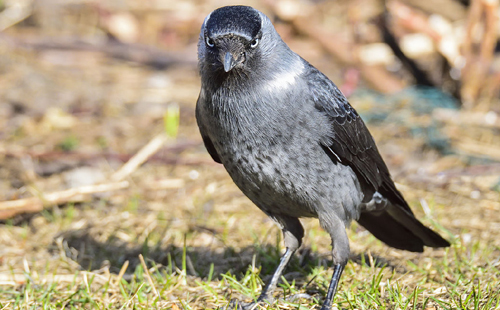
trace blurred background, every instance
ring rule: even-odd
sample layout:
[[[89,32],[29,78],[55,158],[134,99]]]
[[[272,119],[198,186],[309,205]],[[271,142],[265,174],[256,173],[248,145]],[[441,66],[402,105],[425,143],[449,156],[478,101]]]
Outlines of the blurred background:
[[[199,30],[205,16],[217,7],[235,3],[230,1],[106,0],[0,0],[0,244],[0,302],[2,306],[38,306],[42,299],[59,307],[113,304],[129,308],[131,300],[141,307],[158,298],[165,302],[160,307],[216,307],[234,292],[247,296],[221,273],[242,282],[249,273],[266,278],[276,265],[280,249],[279,230],[237,190],[221,166],[214,163],[204,149],[193,114],[200,86],[196,55]],[[476,276],[477,266],[486,266],[500,256],[500,85],[499,4],[497,0],[445,0],[425,1],[403,0],[337,0],[256,0],[238,2],[255,7],[270,17],[286,44],[335,82],[366,121],[393,176],[420,219],[451,240],[469,262],[471,275],[491,280],[490,268]],[[312,280],[311,270],[329,264],[329,239],[315,221],[306,220],[307,240],[292,268],[299,284]],[[354,262],[369,251],[400,268],[408,259],[418,266],[423,264],[416,254],[390,250],[354,223],[350,232]],[[148,144],[143,160],[119,176],[116,172]],[[160,275],[139,294],[141,280],[146,283],[146,265]],[[443,286],[454,276],[452,271],[426,287],[433,292]],[[442,258],[450,267],[444,251],[430,251],[425,265]],[[408,289],[415,283],[427,283],[417,274]],[[213,292],[195,283],[203,279]],[[354,275],[343,285],[356,284]],[[316,290],[324,290],[327,285],[320,281]],[[470,248],[482,254],[471,255]],[[139,253],[147,259],[141,264]],[[450,292],[444,299],[454,300]]]

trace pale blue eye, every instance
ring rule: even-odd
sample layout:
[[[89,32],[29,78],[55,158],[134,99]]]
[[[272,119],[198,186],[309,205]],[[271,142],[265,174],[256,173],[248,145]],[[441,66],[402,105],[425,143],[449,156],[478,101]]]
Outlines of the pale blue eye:
[[[250,48],[255,48],[258,44],[259,43],[259,39],[257,38],[252,41],[250,46],[252,47]]]
[[[216,42],[212,41],[214,40],[208,37],[206,37],[206,43],[209,47],[213,47],[215,43]]]

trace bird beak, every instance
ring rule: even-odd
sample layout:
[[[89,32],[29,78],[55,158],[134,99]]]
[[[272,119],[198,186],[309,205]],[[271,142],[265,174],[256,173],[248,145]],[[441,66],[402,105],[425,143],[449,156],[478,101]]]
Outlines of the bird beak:
[[[228,72],[236,66],[237,62],[234,58],[232,54],[230,52],[226,52],[225,56],[224,57],[223,64],[225,72]]]

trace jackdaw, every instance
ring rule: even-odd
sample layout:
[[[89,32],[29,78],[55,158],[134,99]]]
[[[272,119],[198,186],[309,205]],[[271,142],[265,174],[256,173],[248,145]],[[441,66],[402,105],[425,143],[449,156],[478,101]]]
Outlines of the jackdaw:
[[[450,243],[417,220],[402,195],[397,189],[366,125],[334,83],[318,70],[291,50],[281,39],[267,16],[257,10],[247,6],[227,6],[215,10],[206,17],[202,26],[198,46],[199,70],[201,77],[201,89],[196,108],[196,118],[206,148],[215,161],[222,164],[241,191],[266,214],[278,224],[283,233],[286,250],[274,274],[256,302],[270,300],[283,271],[291,257],[301,244],[304,233],[299,217],[315,217],[331,236],[334,271],[322,309],[330,309],[342,273],[350,253],[346,228],[352,220],[356,220],[376,237],[394,248],[422,253],[424,247],[447,247]]]

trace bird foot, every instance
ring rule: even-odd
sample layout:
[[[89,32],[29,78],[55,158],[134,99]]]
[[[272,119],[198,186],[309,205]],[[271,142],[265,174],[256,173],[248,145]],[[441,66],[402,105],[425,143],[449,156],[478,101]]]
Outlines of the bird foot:
[[[293,302],[299,299],[311,299],[314,297],[306,293],[299,293],[290,296],[285,299],[288,301]]]
[[[230,303],[225,307],[220,310],[254,310],[258,309],[258,306],[263,306],[268,305],[273,302],[274,298],[265,296],[267,297],[260,297],[257,302],[251,302],[249,303],[234,299],[230,301]],[[310,295],[305,293],[300,293],[298,294],[292,295],[286,298],[286,301],[290,301],[293,302],[299,299],[310,299],[314,298]]]
[[[248,303],[233,299],[234,300],[231,300],[229,304],[221,309],[222,310],[252,310],[256,308],[257,306],[257,304],[253,302],[252,303]]]
[[[258,302],[251,302],[249,303],[234,299],[232,299],[228,305],[225,307],[221,309],[223,310],[254,310],[258,309],[258,306],[262,306],[269,305],[274,299],[274,298],[266,296],[262,297],[262,296],[256,301]]]
[[[234,299],[230,301],[230,303],[225,307],[221,309],[224,310],[254,310],[262,303],[256,302],[251,302],[249,303]]]

